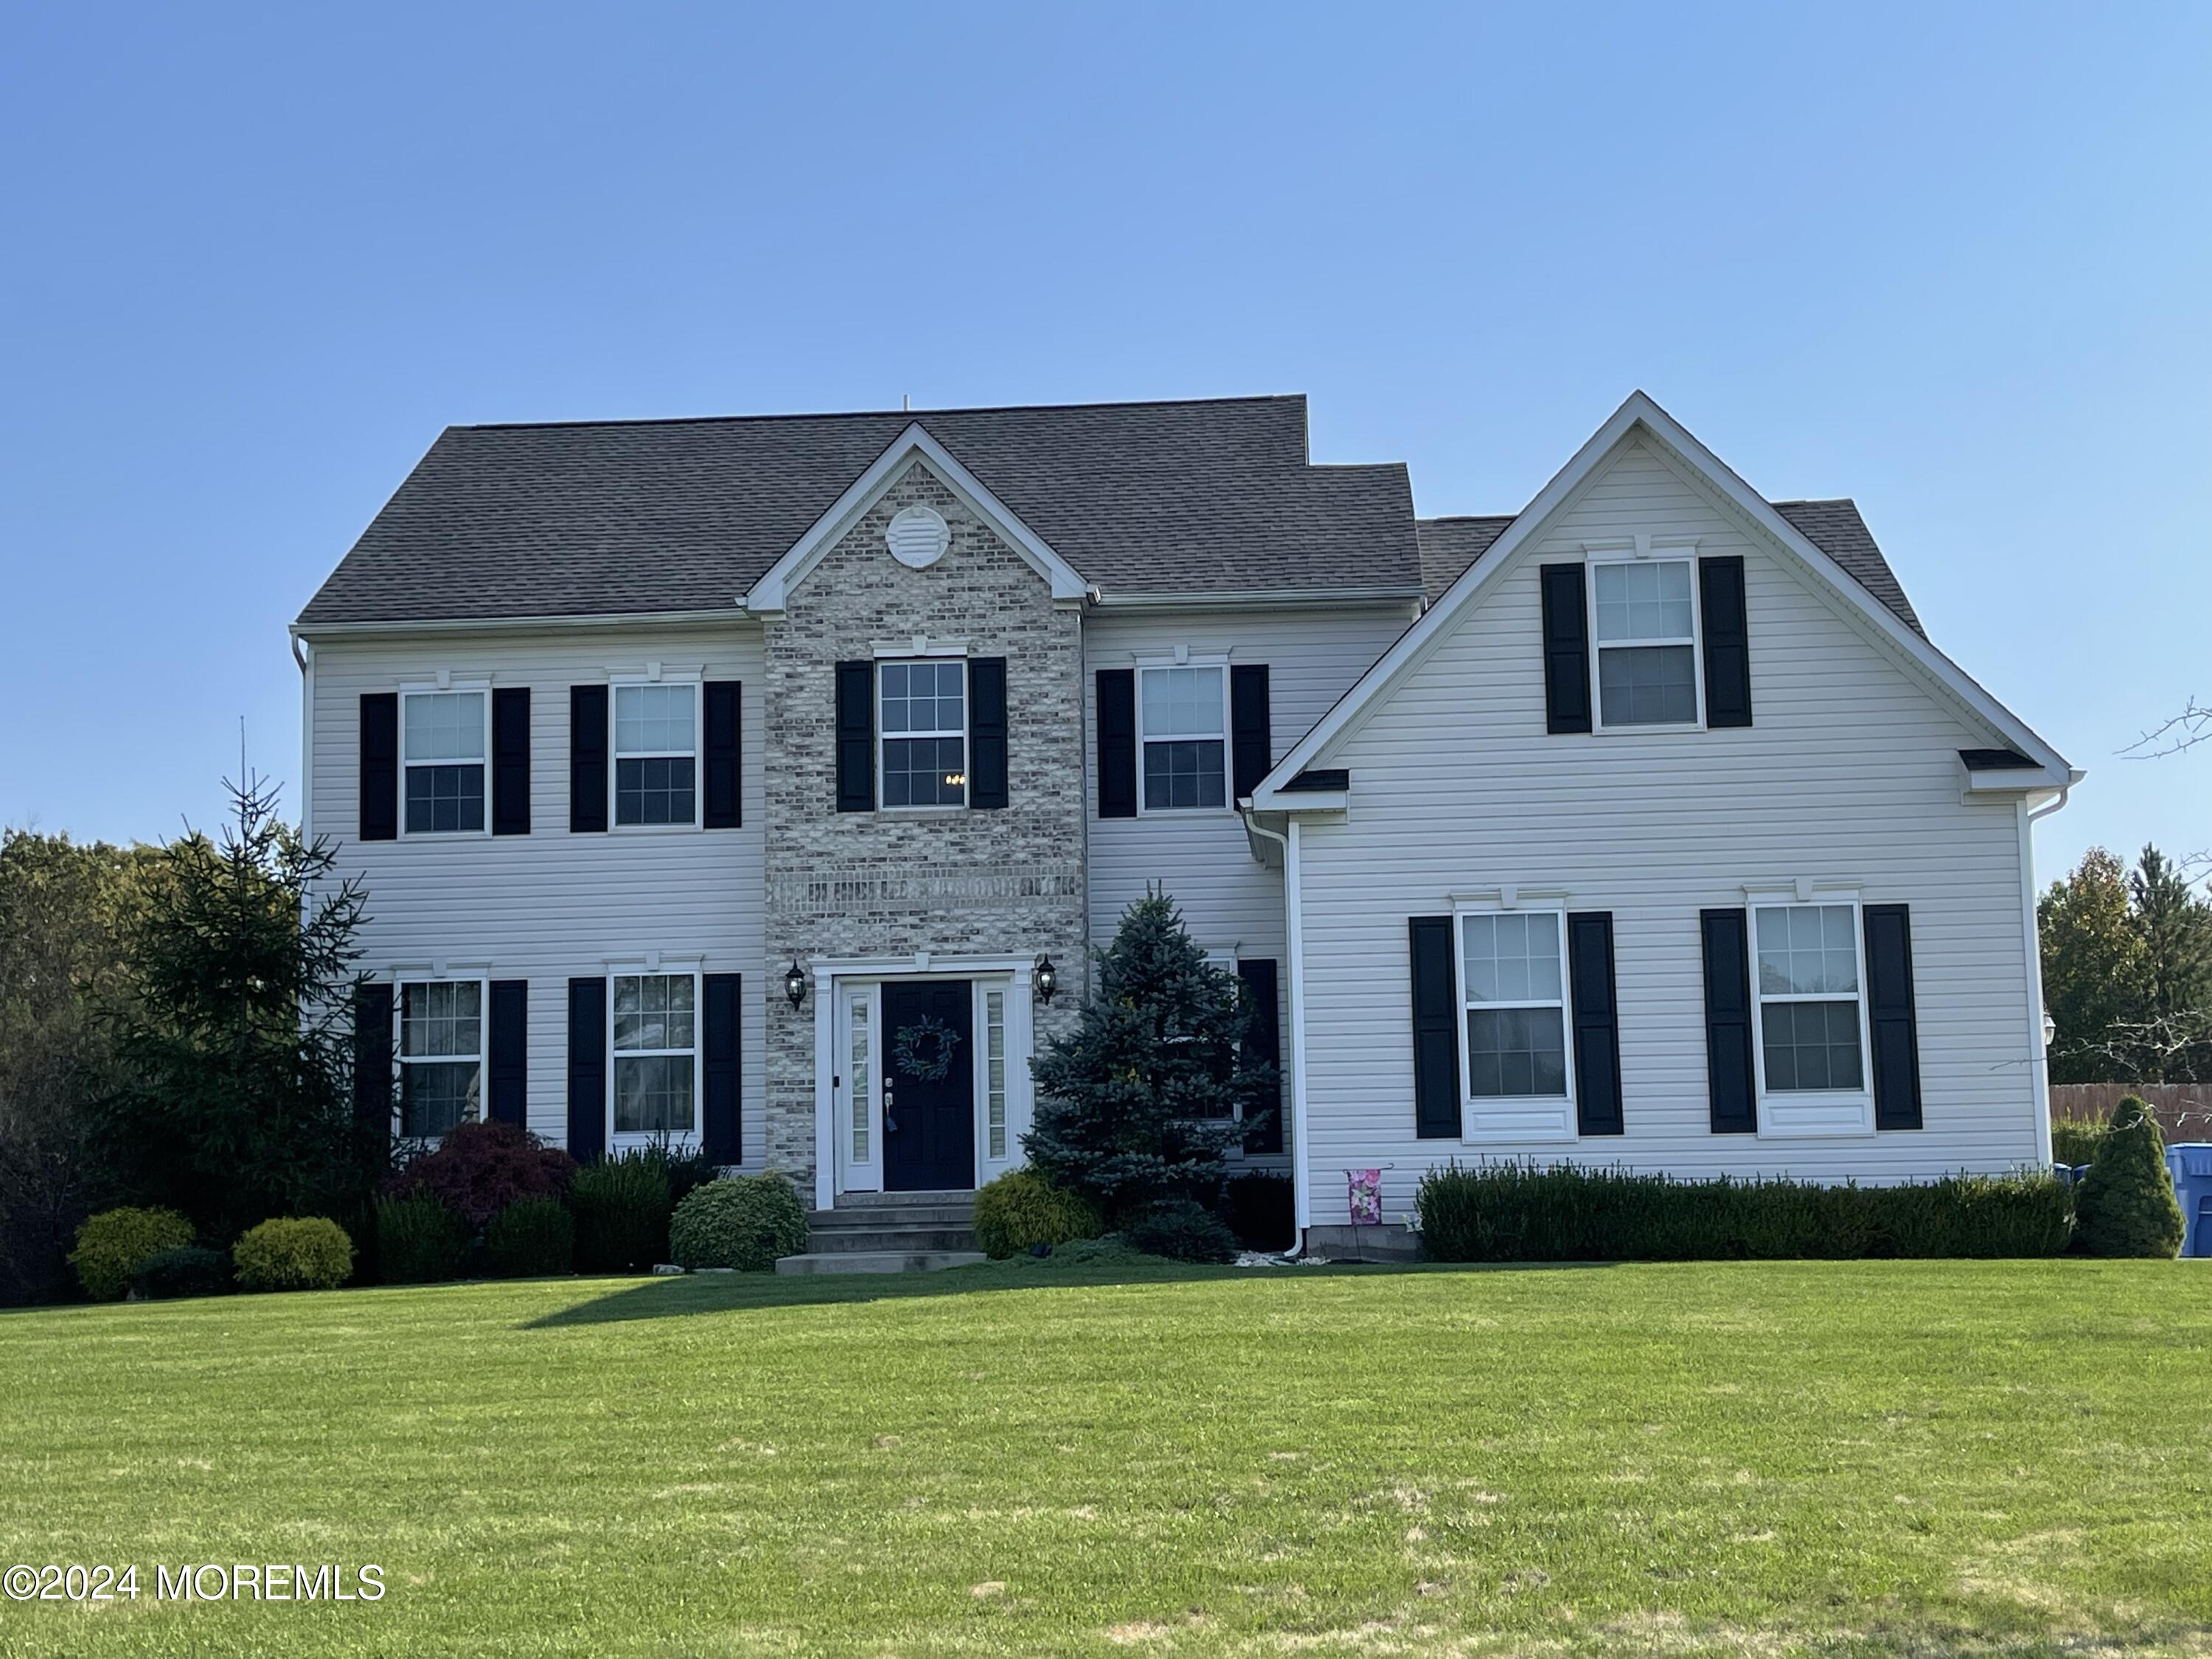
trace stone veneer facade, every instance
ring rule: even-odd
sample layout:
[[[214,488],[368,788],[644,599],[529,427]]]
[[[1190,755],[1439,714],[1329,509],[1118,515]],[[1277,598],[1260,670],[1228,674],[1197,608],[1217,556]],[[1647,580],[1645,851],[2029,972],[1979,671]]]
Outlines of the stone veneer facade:
[[[781,968],[793,959],[907,957],[917,953],[1030,957],[1049,953],[1060,974],[1054,1002],[1035,1008],[1037,1047],[1073,1024],[1089,974],[1081,617],[1074,608],[1055,606],[1047,581],[917,459],[787,597],[786,611],[765,628],[766,941],[769,982],[765,1067],[767,1162],[811,1188],[816,1161],[815,1006],[816,986],[796,1012],[781,994]],[[876,644],[919,637],[937,644],[964,641],[969,655],[1006,658],[1009,804],[1005,809],[836,811],[835,664],[873,656]],[[927,568],[912,569],[890,556],[884,533],[893,514],[917,502],[936,509],[951,531],[948,550]]]

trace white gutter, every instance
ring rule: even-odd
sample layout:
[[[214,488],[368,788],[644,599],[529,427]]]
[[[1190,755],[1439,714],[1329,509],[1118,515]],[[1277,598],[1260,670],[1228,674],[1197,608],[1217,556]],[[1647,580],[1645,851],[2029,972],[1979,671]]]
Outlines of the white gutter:
[[[1423,590],[1418,586],[1351,586],[1324,590],[1273,589],[1226,592],[1170,592],[1119,593],[1094,590],[1094,600],[1103,609],[1118,611],[1243,609],[1284,611],[1316,609],[1335,610],[1348,605],[1415,606],[1422,600]]]
[[[2057,811],[2066,805],[2072,787],[2086,775],[2075,769],[2051,801],[2031,810],[2024,795],[2020,799],[2017,810],[2023,903],[2024,942],[2027,956],[2029,1047],[2034,1127],[2039,1166],[2048,1170],[2053,1158],[2050,1108],[2048,1052],[2043,1028],[2045,1017],[2041,963],[2037,888],[2033,871],[2032,832],[2034,823]]]
[[[1286,903],[1286,947],[1289,957],[1289,1010],[1291,1031],[1291,1138],[1293,1158],[1294,1218],[1298,1238],[1291,1255],[1303,1255],[1310,1223],[1310,1157],[1305,1085],[1305,1042],[1299,820],[1290,817],[1285,833],[1269,830],[1249,812],[1245,820],[1249,830],[1280,843],[1285,850],[1284,883]]]

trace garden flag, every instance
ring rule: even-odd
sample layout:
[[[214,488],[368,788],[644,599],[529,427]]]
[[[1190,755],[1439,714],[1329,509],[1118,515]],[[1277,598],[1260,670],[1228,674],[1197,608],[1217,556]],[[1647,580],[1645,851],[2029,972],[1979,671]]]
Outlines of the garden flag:
[[[1381,1188],[1382,1170],[1376,1169],[1346,1170],[1351,1222],[1354,1226],[1381,1225],[1382,1221]]]

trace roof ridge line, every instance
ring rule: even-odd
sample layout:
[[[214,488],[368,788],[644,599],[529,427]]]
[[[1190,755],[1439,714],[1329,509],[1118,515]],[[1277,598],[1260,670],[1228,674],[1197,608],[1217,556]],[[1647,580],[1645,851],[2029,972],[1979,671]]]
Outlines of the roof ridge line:
[[[1286,402],[1308,403],[1305,392],[1276,392],[1194,398],[949,406],[940,408],[898,410],[840,410],[749,414],[529,421],[503,421],[448,423],[446,431],[565,429],[591,427],[629,427],[750,423],[817,420],[870,419],[888,416],[921,421],[929,416],[1067,411],[1079,410],[1114,410],[1165,409]]]

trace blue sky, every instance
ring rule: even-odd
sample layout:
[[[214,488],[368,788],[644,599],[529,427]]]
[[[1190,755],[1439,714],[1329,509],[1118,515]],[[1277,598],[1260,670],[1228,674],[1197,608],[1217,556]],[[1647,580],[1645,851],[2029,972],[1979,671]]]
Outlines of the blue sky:
[[[2093,776],[2039,836],[2046,875],[2091,844],[2212,847],[2212,750],[2149,763],[2116,751],[2212,681],[2203,637],[2212,588],[2212,7],[1237,8],[1115,6],[11,8],[0,64],[0,822],[126,840],[215,817],[244,717],[256,764],[297,778],[299,693],[285,626],[443,423],[1305,392],[1318,460],[1407,460],[1424,514],[1517,509],[1632,388],[1644,387],[1769,496],[1855,495],[1938,642]]]

